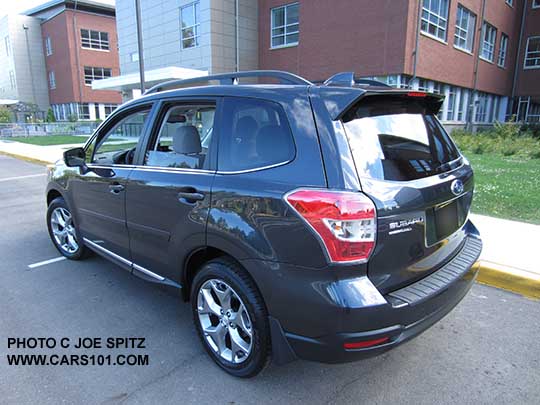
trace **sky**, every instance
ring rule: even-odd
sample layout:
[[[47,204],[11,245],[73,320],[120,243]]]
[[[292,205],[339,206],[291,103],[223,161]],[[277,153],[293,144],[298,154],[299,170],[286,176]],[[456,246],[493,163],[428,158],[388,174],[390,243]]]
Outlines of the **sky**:
[[[35,7],[42,4],[49,2],[49,0],[0,0],[0,17],[9,14],[15,14],[20,13]],[[114,4],[116,0],[92,0],[95,1],[110,4]]]

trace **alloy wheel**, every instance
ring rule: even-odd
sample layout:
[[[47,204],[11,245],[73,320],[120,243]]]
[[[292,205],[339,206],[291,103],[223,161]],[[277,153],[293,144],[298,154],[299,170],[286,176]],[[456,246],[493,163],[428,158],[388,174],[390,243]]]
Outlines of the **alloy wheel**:
[[[58,207],[53,210],[50,218],[51,228],[55,241],[60,248],[66,253],[71,254],[75,253],[79,248],[76,233],[71,214],[66,208]]]
[[[253,332],[251,319],[244,304],[236,292],[224,281],[217,279],[209,279],[202,284],[197,295],[197,307],[198,317],[205,340],[212,350],[223,359],[234,364],[242,363],[248,358],[252,350],[253,340]]]

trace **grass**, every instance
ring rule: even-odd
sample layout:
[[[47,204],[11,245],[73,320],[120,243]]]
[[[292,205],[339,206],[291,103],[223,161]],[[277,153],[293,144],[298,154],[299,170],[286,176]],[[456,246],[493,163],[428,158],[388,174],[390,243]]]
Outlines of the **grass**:
[[[5,140],[9,140],[29,144],[44,146],[54,145],[71,144],[80,144],[85,143],[89,136],[58,135],[50,135],[48,136],[32,136],[24,137],[4,138],[0,138],[0,139]]]
[[[476,213],[496,217],[540,224],[540,159],[530,159],[514,157],[506,157],[494,154],[476,154],[464,152],[474,168],[475,176],[475,192],[472,211]]]

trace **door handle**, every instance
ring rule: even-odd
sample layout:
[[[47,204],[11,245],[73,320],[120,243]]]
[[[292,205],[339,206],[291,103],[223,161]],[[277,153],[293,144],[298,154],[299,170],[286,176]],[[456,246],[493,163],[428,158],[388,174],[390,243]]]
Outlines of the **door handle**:
[[[109,191],[113,194],[118,194],[123,191],[124,191],[125,187],[123,185],[119,184],[113,184],[109,185]]]
[[[187,202],[189,203],[193,203],[197,201],[200,201],[204,199],[204,195],[193,188],[189,189],[184,190],[186,191],[180,191],[177,195],[179,201],[183,203]]]

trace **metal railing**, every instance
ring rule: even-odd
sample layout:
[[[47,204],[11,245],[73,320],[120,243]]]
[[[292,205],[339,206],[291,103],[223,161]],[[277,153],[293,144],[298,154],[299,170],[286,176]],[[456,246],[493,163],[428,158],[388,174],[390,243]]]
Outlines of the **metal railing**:
[[[0,124],[0,137],[5,137],[37,136],[60,135],[91,135],[100,123],[98,122],[78,122],[74,123],[68,122],[63,122],[61,123],[44,123],[28,124],[16,123]]]

